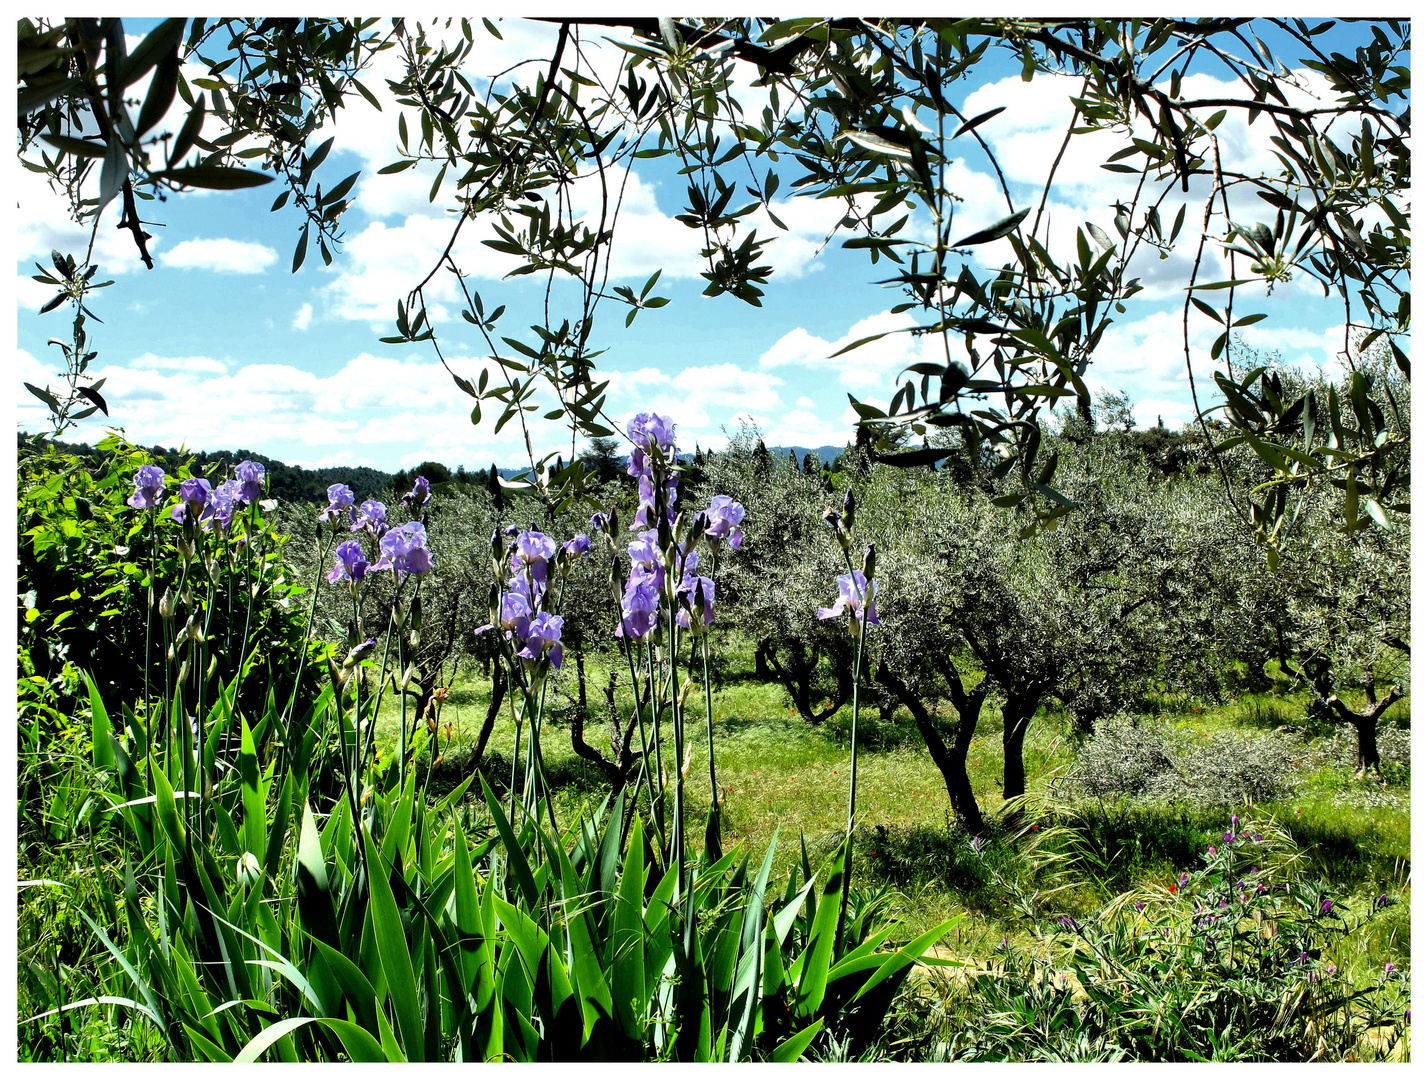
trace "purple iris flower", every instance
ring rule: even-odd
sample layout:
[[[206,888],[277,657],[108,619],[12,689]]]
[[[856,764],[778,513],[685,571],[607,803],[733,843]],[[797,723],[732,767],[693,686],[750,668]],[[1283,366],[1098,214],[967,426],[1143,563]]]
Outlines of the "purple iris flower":
[[[627,434],[638,450],[652,445],[656,446],[668,457],[673,456],[675,431],[675,425],[672,419],[651,413],[640,413],[631,419],[627,426]]]
[[[608,532],[610,528],[610,516],[603,512],[596,512],[590,519],[590,527],[593,532]]]
[[[543,612],[530,620],[525,632],[525,645],[516,655],[535,663],[548,654],[553,669],[559,669],[563,654],[563,647],[560,641],[563,624],[562,617]]]
[[[572,560],[577,557],[583,556],[589,553],[591,547],[589,537],[584,533],[580,533],[564,544],[562,548],[567,558]]]
[[[201,478],[193,478],[180,483],[180,495],[182,502],[171,509],[171,517],[176,521],[182,523],[185,519],[186,511],[192,513],[192,518],[196,520],[212,496],[212,489],[208,480]]]
[[[226,531],[230,526],[235,510],[235,499],[241,487],[236,481],[230,480],[222,484],[210,494],[208,501],[199,515],[199,522],[204,531],[211,531],[215,528]]]
[[[622,621],[616,632],[616,636],[638,639],[650,633],[656,627],[659,602],[659,592],[654,576],[637,566],[631,575],[622,598]]]
[[[424,476],[416,476],[412,491],[404,496],[402,501],[407,504],[418,508],[424,507],[430,503],[431,499],[430,485]]]
[[[716,541],[728,540],[731,549],[739,550],[743,537],[742,531],[739,527],[745,515],[745,508],[729,496],[717,495],[712,498],[706,513],[709,523],[705,535]]]
[[[548,561],[556,554],[557,544],[555,540],[537,531],[526,530],[518,532],[510,566],[515,575],[519,576],[528,568],[532,579],[542,587],[546,582]]]
[[[349,530],[355,532],[365,528],[376,539],[381,540],[388,529],[386,518],[386,505],[376,500],[366,500],[361,504],[360,513]]]
[[[138,509],[151,510],[157,507],[162,497],[166,479],[166,475],[163,469],[152,465],[138,467],[133,479],[135,489],[127,501],[128,505]]]
[[[329,504],[318,516],[318,521],[326,521],[335,523],[344,517],[351,519],[353,515],[352,510],[355,500],[354,494],[347,485],[338,483],[330,486],[327,493]]]
[[[848,613],[855,637],[860,633],[863,610],[863,597],[867,597],[867,621],[869,625],[879,625],[875,604],[877,588],[876,580],[868,582],[862,571],[856,570],[851,574],[838,575],[839,597],[832,608],[819,607],[817,614],[819,619],[833,618]]]
[[[703,626],[708,626],[714,621],[715,591],[715,583],[711,578],[698,576],[697,574],[687,573],[680,585],[679,594],[681,609],[676,616],[676,621],[680,627],[687,630],[691,628],[691,611],[699,610]]]
[[[642,475],[639,480],[639,507],[631,525],[631,529],[652,528],[658,524],[655,515],[656,501],[653,483],[648,475]],[[666,517],[672,523],[674,519],[673,507],[677,497],[679,480],[677,476],[671,474],[665,481],[665,495]]]
[[[336,550],[337,562],[327,576],[329,583],[336,584],[344,578],[357,582],[361,581],[369,568],[369,564],[364,555],[360,543],[356,540],[348,540],[338,545]]]
[[[257,501],[261,495],[263,483],[266,474],[265,465],[249,460],[245,460],[237,465],[235,471],[237,479],[241,486],[239,492],[237,500],[245,504],[251,504]]]
[[[383,557],[370,568],[374,571],[392,569],[400,582],[407,573],[419,576],[430,570],[432,563],[431,554],[427,547],[426,529],[418,522],[408,522],[386,532],[381,538],[379,546]]]
[[[663,587],[665,578],[658,541],[658,530],[650,529],[638,534],[637,538],[629,543],[627,550],[634,566],[642,569],[645,575],[651,578],[652,585],[657,590]],[[634,568],[632,567],[631,581],[634,577]]]

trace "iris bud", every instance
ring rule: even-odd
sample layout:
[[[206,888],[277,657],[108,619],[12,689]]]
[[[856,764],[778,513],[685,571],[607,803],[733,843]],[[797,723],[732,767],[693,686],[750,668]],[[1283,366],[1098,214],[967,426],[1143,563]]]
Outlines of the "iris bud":
[[[874,543],[869,543],[864,554],[863,565],[862,569],[864,574],[867,579],[871,579],[875,573],[876,555]]]

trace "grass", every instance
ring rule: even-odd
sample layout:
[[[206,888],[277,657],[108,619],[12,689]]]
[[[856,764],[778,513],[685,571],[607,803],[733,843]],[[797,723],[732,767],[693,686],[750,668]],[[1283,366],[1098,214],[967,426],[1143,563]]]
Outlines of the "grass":
[[[1225,828],[1231,808],[1051,800],[1047,823],[1065,828],[1060,869],[1034,872],[1020,863],[999,821],[1002,759],[1000,710],[986,707],[968,761],[973,787],[988,819],[985,851],[973,853],[970,836],[954,824],[945,787],[904,711],[882,723],[875,708],[861,709],[858,803],[854,889],[889,890],[889,913],[903,919],[906,938],[960,911],[967,914],[949,945],[958,955],[983,956],[1004,936],[1025,942],[1027,932],[986,869],[989,858],[1028,889],[1073,883],[1048,902],[1047,912],[1085,912],[1121,891],[1173,882]],[[726,850],[736,842],[757,856],[778,833],[775,874],[786,874],[800,859],[800,835],[815,866],[840,840],[846,822],[849,707],[815,728],[800,720],[781,686],[752,680],[750,657],[734,657],[713,696],[717,769]],[[1325,764],[1306,741],[1291,798],[1255,808],[1281,823],[1304,849],[1316,874],[1361,899],[1384,892],[1408,900],[1410,802],[1406,773],[1384,791],[1341,765]],[[1189,733],[1204,736],[1229,731],[1251,736],[1279,728],[1305,731],[1305,696],[1251,693],[1224,704],[1178,700],[1153,703],[1161,716]],[[574,699],[570,665],[551,703],[542,744],[562,823],[595,811],[609,791],[602,774],[575,755],[561,713]],[[489,702],[489,685],[476,677],[458,683],[441,713],[441,725],[452,724],[432,785],[442,789],[460,781]],[[1070,719],[1057,709],[1042,709],[1032,723],[1025,749],[1029,789],[1047,797],[1054,777],[1075,758]],[[1406,903],[1355,946],[1354,964],[1408,966],[1409,933]],[[689,708],[691,754],[686,783],[690,836],[699,836],[709,801],[703,708]],[[496,722],[483,765],[489,783],[502,790],[509,782],[514,724],[508,707]],[[593,745],[609,749],[602,689],[609,674],[596,659],[586,665],[590,711],[584,736]],[[385,702],[378,740],[395,743],[397,708]],[[1346,803],[1346,795],[1397,804],[1361,807]],[[1400,724],[1409,716],[1406,700],[1392,710]],[[663,749],[666,771],[674,769],[672,746]],[[627,714],[633,703],[627,695],[616,702]]]

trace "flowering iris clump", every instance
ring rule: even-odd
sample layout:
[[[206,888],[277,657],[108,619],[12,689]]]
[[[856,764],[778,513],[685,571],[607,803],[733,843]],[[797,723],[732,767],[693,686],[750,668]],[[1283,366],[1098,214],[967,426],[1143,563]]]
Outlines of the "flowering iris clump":
[[[418,522],[412,521],[385,531],[381,537],[379,545],[382,558],[370,568],[374,571],[392,569],[396,574],[399,582],[408,574],[419,576],[427,572],[432,567],[432,557],[428,548],[425,528]]]
[[[868,625],[879,625],[876,609],[877,584],[875,580],[869,581],[861,570],[855,570],[851,573],[837,576],[839,595],[833,607],[819,607],[817,614],[819,619],[835,618],[845,614],[849,617],[851,632],[856,638],[861,632],[864,601],[866,596]]]
[[[338,483],[330,486],[327,493],[329,504],[318,516],[319,522],[330,522],[336,525],[343,517],[349,520],[353,519],[354,494],[347,485]]]
[[[249,504],[256,502],[261,495],[266,472],[265,467],[261,464],[248,459],[236,465],[235,472],[239,488],[236,498],[240,503]]]
[[[162,498],[167,476],[163,469],[152,465],[140,466],[133,477],[134,491],[127,501],[128,505],[137,509],[150,510],[155,509]]]

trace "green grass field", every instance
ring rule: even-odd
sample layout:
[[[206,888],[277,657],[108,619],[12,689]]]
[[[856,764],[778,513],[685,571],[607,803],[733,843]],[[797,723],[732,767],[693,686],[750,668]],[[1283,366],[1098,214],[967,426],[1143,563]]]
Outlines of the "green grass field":
[[[1026,740],[1026,763],[1031,806],[1043,806],[1045,828],[1057,827],[1056,860],[1038,870],[1021,859],[1001,818],[1001,713],[988,704],[968,759],[970,777],[988,823],[981,855],[972,851],[970,835],[956,826],[945,787],[905,710],[880,723],[876,708],[861,710],[855,889],[887,891],[888,912],[905,920],[899,937],[909,938],[951,915],[966,913],[945,949],[975,962],[1003,939],[1030,944],[1029,930],[987,868],[1043,893],[1070,884],[1043,902],[1045,915],[1083,914],[1121,892],[1171,884],[1225,828],[1233,808],[1070,799],[1053,785],[1075,760],[1077,742],[1066,714],[1042,708]],[[785,874],[801,860],[800,836],[815,868],[840,840],[846,817],[851,709],[846,707],[817,728],[799,719],[781,685],[755,681],[736,659],[713,696],[715,750],[725,849],[739,843],[758,857],[778,831],[775,874]],[[1359,936],[1341,942],[1340,970],[1365,975],[1389,962],[1406,969],[1409,955],[1410,802],[1407,769],[1387,769],[1388,784],[1356,779],[1351,766],[1324,763],[1323,745],[1332,732],[1310,729],[1295,764],[1292,797],[1238,811],[1279,822],[1303,849],[1312,873],[1359,899],[1386,893],[1404,901]],[[1222,705],[1161,701],[1159,713],[1181,731],[1204,737],[1226,730],[1252,736],[1285,725],[1302,729],[1308,697],[1288,695],[1281,692],[1247,695]],[[442,709],[433,790],[446,790],[471,771],[470,752],[489,705],[490,683],[463,676]],[[600,772],[573,752],[568,724],[547,721],[541,742],[562,827],[597,809],[610,790]],[[701,835],[709,788],[704,720],[697,687],[689,709],[692,749],[686,781],[689,835]],[[487,781],[500,791],[509,785],[514,723],[508,706],[497,721],[482,762]],[[609,675],[596,663],[587,666],[590,707],[584,738],[608,754],[603,688]],[[378,742],[394,752],[399,709],[390,695],[384,705]],[[1383,725],[1407,724],[1408,700],[1391,709]],[[673,750],[665,739],[664,768],[673,772]],[[547,714],[560,717],[562,704],[554,697]],[[629,697],[616,701],[628,717]],[[561,689],[573,693],[569,671]]]

